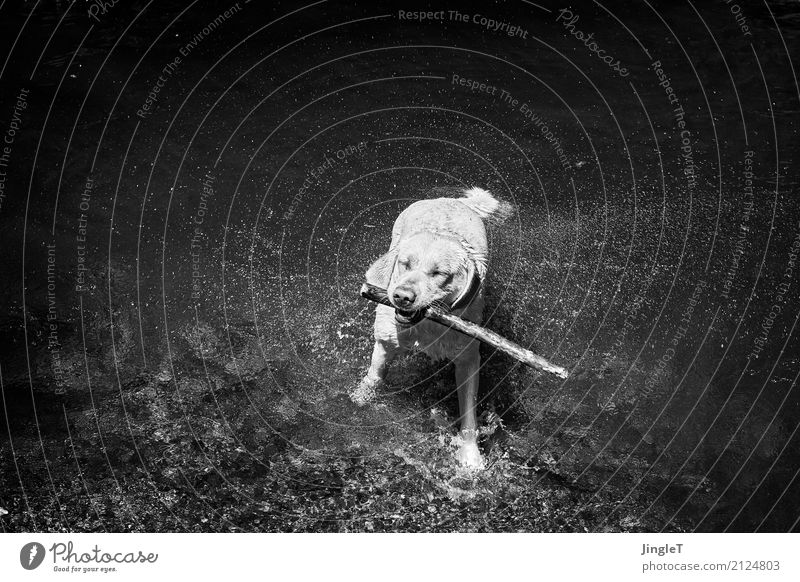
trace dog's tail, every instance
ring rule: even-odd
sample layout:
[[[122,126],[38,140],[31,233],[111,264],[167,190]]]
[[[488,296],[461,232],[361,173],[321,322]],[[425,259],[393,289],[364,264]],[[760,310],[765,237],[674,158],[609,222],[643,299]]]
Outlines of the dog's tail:
[[[510,217],[513,213],[513,206],[506,202],[498,200],[488,191],[478,187],[474,187],[463,191],[464,197],[458,199],[461,203],[465,205],[483,219],[495,224],[500,224]]]

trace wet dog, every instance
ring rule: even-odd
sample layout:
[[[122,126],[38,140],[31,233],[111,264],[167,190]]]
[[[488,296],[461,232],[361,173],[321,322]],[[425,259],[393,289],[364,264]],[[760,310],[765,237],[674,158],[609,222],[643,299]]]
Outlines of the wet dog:
[[[367,282],[386,289],[393,307],[377,305],[374,327],[375,342],[369,370],[351,396],[354,402],[362,405],[375,397],[376,389],[384,379],[389,362],[400,352],[419,349],[435,360],[448,359],[454,361],[459,405],[460,434],[459,463],[469,467],[480,467],[483,462],[477,443],[476,407],[480,358],[478,341],[427,319],[418,320],[414,316],[421,308],[436,304],[467,320],[480,324],[484,308],[483,285],[488,267],[488,245],[484,221],[501,222],[510,214],[510,206],[495,199],[488,191],[478,188],[461,191],[461,198],[439,198],[415,202],[401,213],[394,224],[389,251],[374,262],[365,274]]]

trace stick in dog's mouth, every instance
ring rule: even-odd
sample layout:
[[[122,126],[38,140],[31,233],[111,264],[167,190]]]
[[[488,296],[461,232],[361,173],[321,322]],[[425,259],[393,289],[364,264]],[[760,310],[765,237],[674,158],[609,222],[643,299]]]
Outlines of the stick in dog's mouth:
[[[564,368],[551,363],[544,358],[506,339],[492,331],[471,322],[466,321],[433,304],[423,309],[413,312],[404,312],[396,308],[389,299],[386,290],[368,283],[363,283],[360,292],[361,296],[374,302],[394,308],[396,321],[403,325],[412,325],[423,318],[427,318],[484,342],[504,352],[525,364],[534,368],[551,373],[563,379],[568,378],[569,372]]]

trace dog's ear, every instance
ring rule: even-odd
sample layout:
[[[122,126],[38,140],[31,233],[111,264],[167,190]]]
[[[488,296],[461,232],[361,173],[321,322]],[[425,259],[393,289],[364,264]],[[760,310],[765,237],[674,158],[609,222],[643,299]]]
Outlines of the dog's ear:
[[[477,271],[475,262],[470,257],[464,270],[464,280],[462,285],[462,289],[451,305],[452,308],[462,307],[470,301],[471,297],[475,291],[476,287],[480,285],[480,277]]]
[[[379,258],[370,266],[366,273],[366,279],[367,283],[386,289],[388,288],[394,271],[397,259],[398,253],[397,249],[389,249],[391,250]]]

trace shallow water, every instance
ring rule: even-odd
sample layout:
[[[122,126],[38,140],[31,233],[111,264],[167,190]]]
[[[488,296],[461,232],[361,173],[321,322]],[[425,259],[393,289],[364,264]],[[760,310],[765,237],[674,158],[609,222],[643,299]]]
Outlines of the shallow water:
[[[220,7],[141,3],[115,7],[93,21],[81,9],[54,2],[1,18],[5,50],[0,116],[10,129],[18,93],[28,90],[9,161],[0,220],[3,248],[3,404],[8,431],[1,431],[0,524],[7,530],[581,530],[787,531],[798,528],[798,277],[797,124],[800,95],[788,56],[797,52],[796,3],[743,6],[747,35],[726,4],[610,3],[573,6],[571,29],[555,4],[509,3],[458,8],[469,20],[401,21],[395,5],[350,6],[328,1],[312,7],[244,5],[206,34]],[[493,230],[486,326],[572,370],[566,382],[521,368],[484,348],[480,395],[488,469],[479,476],[463,475],[450,460],[456,410],[452,370],[415,355],[395,364],[375,405],[357,409],[346,396],[368,366],[373,307],[357,296],[366,267],[387,248],[393,220],[405,206],[439,186],[482,186],[515,205],[515,217]],[[576,30],[593,36],[629,73],[622,77],[574,37]],[[471,20],[478,13],[524,28],[527,39],[487,30]],[[458,83],[461,78],[487,85],[474,91]]]

